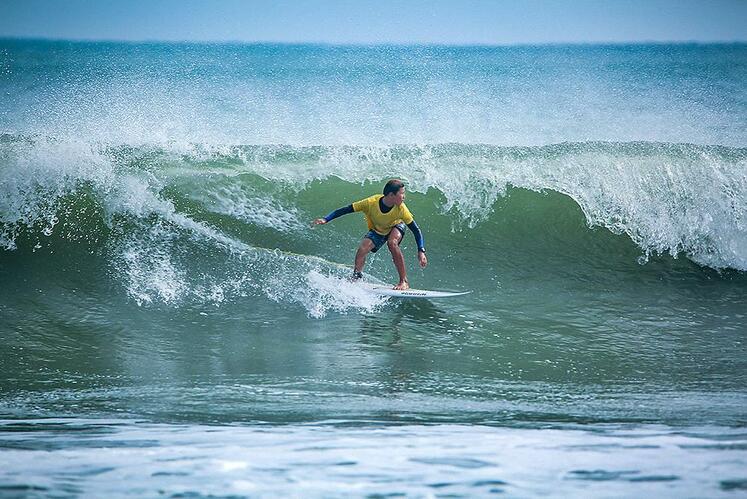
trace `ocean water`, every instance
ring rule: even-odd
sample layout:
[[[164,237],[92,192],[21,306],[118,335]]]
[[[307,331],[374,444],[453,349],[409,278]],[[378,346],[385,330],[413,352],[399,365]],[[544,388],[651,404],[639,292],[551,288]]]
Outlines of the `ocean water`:
[[[111,43],[0,40],[0,425],[0,495],[4,497],[129,496],[469,496],[482,495],[735,497],[747,491],[747,45],[440,47]],[[400,301],[370,296],[345,279],[366,225],[357,213],[311,229],[309,221],[379,190],[391,176],[405,179],[408,205],[425,234],[429,267],[417,269],[412,234],[402,242],[413,287],[473,291],[469,296],[439,301]],[[397,276],[385,249],[367,261],[367,279],[393,283]]]

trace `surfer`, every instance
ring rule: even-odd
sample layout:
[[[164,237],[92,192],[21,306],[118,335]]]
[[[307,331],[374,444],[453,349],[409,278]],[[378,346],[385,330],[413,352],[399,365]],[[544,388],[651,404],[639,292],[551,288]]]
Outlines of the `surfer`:
[[[353,280],[362,279],[362,271],[365,264],[366,257],[369,252],[376,252],[386,243],[392,255],[393,261],[399,275],[399,282],[393,289],[400,290],[410,289],[407,278],[404,257],[400,248],[400,244],[405,233],[405,224],[413,232],[418,249],[418,260],[421,267],[426,268],[427,260],[422,233],[409,210],[404,203],[405,195],[405,188],[403,182],[398,179],[391,179],[384,185],[383,194],[374,195],[338,209],[332,212],[325,217],[314,220],[313,225],[323,225],[340,216],[355,212],[363,212],[367,222],[369,231],[364,237],[356,253]]]

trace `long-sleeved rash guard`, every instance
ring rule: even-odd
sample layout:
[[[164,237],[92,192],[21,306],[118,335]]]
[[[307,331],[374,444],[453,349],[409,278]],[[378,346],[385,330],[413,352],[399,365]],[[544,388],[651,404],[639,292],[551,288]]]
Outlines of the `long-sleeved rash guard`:
[[[327,215],[324,219],[328,222],[343,215],[359,211],[363,212],[366,217],[369,228],[382,235],[388,234],[391,229],[399,223],[405,223],[413,233],[419,251],[425,251],[424,240],[422,232],[404,203],[399,206],[387,207],[383,202],[383,195],[376,195],[340,208]]]

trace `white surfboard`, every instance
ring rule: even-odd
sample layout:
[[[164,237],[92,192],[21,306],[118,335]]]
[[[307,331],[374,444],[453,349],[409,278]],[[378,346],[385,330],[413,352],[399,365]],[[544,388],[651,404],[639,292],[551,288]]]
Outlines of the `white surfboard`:
[[[375,294],[385,296],[401,298],[445,298],[465,295],[472,292],[470,291],[456,292],[439,291],[415,289],[399,290],[392,289],[392,285],[382,285],[367,283],[364,282],[359,284],[368,291]]]

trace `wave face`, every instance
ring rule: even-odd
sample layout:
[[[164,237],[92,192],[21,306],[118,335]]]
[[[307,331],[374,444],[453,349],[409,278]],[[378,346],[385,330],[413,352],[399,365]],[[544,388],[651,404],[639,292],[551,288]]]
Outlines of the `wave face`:
[[[363,228],[343,220],[323,229],[310,229],[309,220],[380,189],[387,177],[404,176],[410,193],[410,205],[427,234],[433,254],[459,254],[468,261],[479,262],[484,249],[509,244],[517,254],[509,266],[534,266],[537,258],[552,258],[559,274],[573,268],[580,258],[599,268],[617,264],[610,251],[630,254],[622,261],[644,263],[653,255],[685,256],[697,264],[714,269],[747,271],[747,148],[649,143],[572,143],[531,147],[448,144],[429,146],[222,146],[196,145],[118,146],[46,138],[5,135],[1,140],[3,189],[0,241],[6,250],[63,252],[72,241],[93,251],[105,248],[108,271],[138,303],[177,303],[186,297],[216,301],[252,290],[276,300],[302,303],[312,315],[322,315],[331,308],[377,305],[350,289],[346,295],[335,288],[350,269],[332,262],[348,262]],[[466,286],[469,282],[456,279],[451,285]],[[608,229],[609,235],[599,234],[594,228]],[[613,234],[625,234],[626,239],[609,238]],[[450,274],[448,266],[435,271]]]

